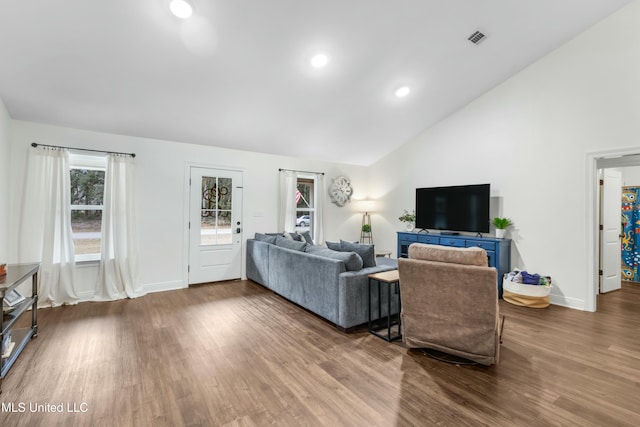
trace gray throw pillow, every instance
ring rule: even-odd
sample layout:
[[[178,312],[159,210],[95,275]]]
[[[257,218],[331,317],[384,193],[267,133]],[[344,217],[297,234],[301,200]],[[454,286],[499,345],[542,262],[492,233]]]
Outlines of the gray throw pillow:
[[[255,233],[255,240],[260,241],[271,244],[275,244],[276,240],[276,236],[268,235],[260,233]]]
[[[360,256],[354,252],[342,252],[329,249],[319,245],[307,245],[306,252],[311,254],[342,261],[345,265],[346,271],[357,271],[363,268],[363,262]]]
[[[353,243],[342,240],[340,242],[341,250],[344,251],[354,252],[358,254],[362,258],[364,267],[376,267],[375,250],[374,245],[361,244],[357,243]]]
[[[301,242],[289,239],[281,236],[277,236],[275,244],[278,246],[293,250],[304,251],[307,245],[307,242]]]
[[[311,236],[309,231],[305,231],[301,233],[298,233],[300,237],[301,235],[302,241],[306,241],[306,243],[311,244],[313,244],[313,240]]]
[[[328,248],[335,251],[340,251],[342,250],[340,242],[334,242],[326,241],[325,243],[327,247]]]
[[[297,241],[303,241],[302,236],[294,232],[290,233],[291,232],[284,232],[283,234],[285,238],[286,238]]]

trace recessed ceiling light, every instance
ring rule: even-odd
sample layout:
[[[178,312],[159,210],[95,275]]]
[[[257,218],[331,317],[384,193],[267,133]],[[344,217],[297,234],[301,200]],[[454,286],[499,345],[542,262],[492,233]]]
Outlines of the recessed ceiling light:
[[[172,13],[176,16],[180,18],[185,19],[189,18],[192,14],[193,10],[191,5],[187,1],[183,0],[172,0],[169,7]]]
[[[399,88],[395,91],[396,98],[397,97],[401,98],[407,96],[410,92],[410,88],[407,86],[403,86]]]
[[[327,65],[329,60],[328,56],[325,54],[317,54],[311,58],[311,65],[316,68],[321,68]]]

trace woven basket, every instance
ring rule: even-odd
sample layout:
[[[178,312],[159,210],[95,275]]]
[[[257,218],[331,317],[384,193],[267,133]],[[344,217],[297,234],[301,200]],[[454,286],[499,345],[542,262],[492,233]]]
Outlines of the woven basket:
[[[503,299],[508,302],[516,305],[533,308],[544,308],[548,307],[550,303],[550,299],[549,295],[550,291],[550,286],[524,284],[512,282],[505,277],[503,281]]]

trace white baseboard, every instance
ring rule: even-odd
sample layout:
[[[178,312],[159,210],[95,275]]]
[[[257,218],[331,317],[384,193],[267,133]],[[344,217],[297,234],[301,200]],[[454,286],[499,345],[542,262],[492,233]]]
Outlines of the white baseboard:
[[[569,298],[562,295],[556,295],[552,293],[550,295],[550,303],[556,305],[584,311],[585,309],[585,301],[581,299]]]
[[[185,286],[181,280],[177,280],[175,281],[147,284],[143,285],[143,289],[145,293],[151,293],[167,291],[181,289],[189,287]],[[79,302],[91,301],[95,295],[95,291],[91,290],[84,291],[78,292],[78,296]]]
[[[187,288],[188,286],[184,282],[180,280],[172,281],[157,283],[147,284],[143,285],[143,288],[146,293],[151,293],[167,291]]]

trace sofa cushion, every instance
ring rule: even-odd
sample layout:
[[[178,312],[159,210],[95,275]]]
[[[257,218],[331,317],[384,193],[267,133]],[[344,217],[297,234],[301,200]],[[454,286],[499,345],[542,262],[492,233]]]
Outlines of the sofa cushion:
[[[328,248],[335,251],[341,251],[341,246],[340,242],[334,242],[326,241],[325,243],[327,247]]]
[[[488,266],[488,260],[486,252],[484,249],[477,247],[464,248],[433,245],[418,243],[412,243],[409,248],[409,258],[413,259],[444,262],[467,265],[484,266]]]
[[[309,231],[303,231],[302,233],[298,232],[299,236],[301,236],[302,240],[309,244],[313,244],[313,240],[311,236]]]
[[[271,244],[275,244],[276,240],[276,236],[259,233],[255,233],[255,240],[256,240],[264,242]]]
[[[305,251],[307,244],[306,242],[297,241],[283,237],[277,235],[275,244],[278,246],[293,250],[301,251]]]
[[[311,254],[321,256],[327,258],[336,259],[344,262],[347,271],[360,271],[363,267],[363,260],[356,252],[344,252],[332,250],[319,245],[307,245],[305,251]]]
[[[353,243],[342,240],[340,240],[341,251],[354,252],[358,254],[362,259],[364,268],[376,266],[375,251],[374,245],[362,244],[357,243]]]

